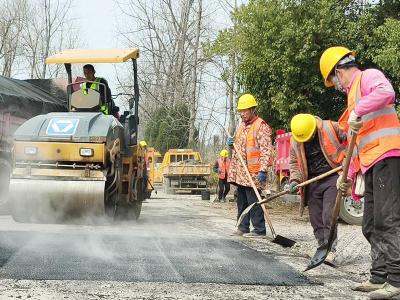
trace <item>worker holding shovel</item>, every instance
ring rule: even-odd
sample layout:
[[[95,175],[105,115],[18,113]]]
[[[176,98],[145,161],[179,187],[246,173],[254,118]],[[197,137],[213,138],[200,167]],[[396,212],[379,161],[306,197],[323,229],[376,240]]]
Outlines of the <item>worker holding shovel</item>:
[[[372,262],[370,279],[353,288],[359,291],[370,292],[369,297],[373,299],[388,299],[400,294],[400,124],[394,107],[395,93],[392,86],[383,73],[375,69],[369,69],[362,71],[357,66],[354,52],[344,47],[331,47],[324,51],[320,60],[320,68],[326,87],[332,87],[347,94],[347,109],[338,122],[343,126],[349,128],[356,133],[356,150],[352,157],[353,166],[350,170],[348,182],[353,178],[352,173],[363,175],[365,179],[363,234],[370,243]]]
[[[240,114],[242,121],[235,138],[228,138],[228,145],[231,147],[235,146],[232,152],[232,158],[230,168],[228,174],[228,182],[237,186],[237,198],[238,218],[247,207],[257,201],[257,195],[252,187],[252,183],[241,163],[239,156],[241,156],[247,165],[247,169],[258,190],[265,189],[267,178],[267,169],[270,164],[272,147],[271,140],[272,131],[269,125],[261,118],[257,116],[256,111],[257,103],[255,97],[249,94],[244,94],[239,98],[237,108]],[[246,237],[262,237],[266,235],[266,229],[263,209],[259,206],[256,206],[246,216],[233,234]],[[250,231],[250,219],[254,229],[251,233]],[[237,147],[238,152],[234,150]]]
[[[340,129],[337,123],[327,120],[322,120],[318,117],[308,114],[298,114],[292,118],[291,123],[292,138],[291,141],[289,166],[290,170],[290,182],[287,188],[291,194],[296,194],[298,191],[297,185],[302,182],[316,177],[340,166],[343,160],[344,156],[345,145],[343,145],[347,138],[345,132]],[[301,189],[301,196],[300,215],[303,215],[304,207],[308,205],[310,220],[316,238],[319,246],[327,244],[330,232],[332,211],[335,204],[335,200],[337,192],[336,184],[338,177],[338,173],[334,173],[329,176],[312,183],[308,186]],[[334,245],[325,260],[327,263],[334,264],[336,253]]]

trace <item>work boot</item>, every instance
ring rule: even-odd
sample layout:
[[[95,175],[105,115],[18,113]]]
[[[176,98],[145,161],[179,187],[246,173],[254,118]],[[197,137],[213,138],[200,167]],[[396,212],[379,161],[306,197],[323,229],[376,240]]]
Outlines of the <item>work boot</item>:
[[[371,292],[368,295],[370,299],[389,299],[395,296],[400,295],[400,287],[396,287],[386,282],[383,285],[381,288]]]
[[[369,280],[367,280],[351,288],[353,291],[370,292],[375,291],[381,289],[384,285],[386,283],[373,283]]]
[[[326,262],[324,263],[330,266],[335,266],[336,252],[332,251],[330,251],[327,256],[324,262]]]
[[[234,231],[229,235],[234,236],[243,236],[245,233],[237,229],[237,230]]]
[[[261,234],[257,233],[252,231],[253,232],[243,234],[243,237],[250,238],[263,238],[265,237],[265,233]]]

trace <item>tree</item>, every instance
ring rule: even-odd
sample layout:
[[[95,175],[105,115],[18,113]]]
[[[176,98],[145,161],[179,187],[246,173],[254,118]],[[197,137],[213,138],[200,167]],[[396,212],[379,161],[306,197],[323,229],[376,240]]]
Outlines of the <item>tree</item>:
[[[400,30],[400,20],[390,19],[386,19],[385,23],[375,29],[372,36],[370,48],[369,50],[371,58],[375,64],[379,65],[391,78],[395,87],[397,87],[397,92],[400,92],[399,88],[400,86],[400,60],[399,56],[400,48],[400,38],[399,34]]]
[[[79,43],[79,39],[78,32],[72,26],[72,19],[69,15],[73,0],[41,0],[39,1],[31,2],[28,7],[27,12],[23,35],[24,49],[24,55],[30,71],[30,78],[40,78],[55,77],[63,66],[55,65],[50,70],[44,61],[51,53],[58,52],[64,49],[75,48]]]
[[[0,3],[0,9],[2,13],[0,17],[0,57],[1,75],[11,77],[18,56],[21,49],[21,38],[24,22],[24,18],[26,15],[26,0],[20,0],[16,1],[10,0]]]
[[[164,153],[171,148],[184,148],[188,146],[189,140],[188,136],[189,128],[188,124],[190,117],[189,107],[184,104],[177,104],[171,107],[162,107],[156,110],[153,114],[151,121],[148,122],[145,133],[145,138],[148,143],[153,146],[162,153]]]
[[[181,1],[163,0],[155,0],[149,1],[138,0],[134,1],[119,1],[122,11],[132,22],[129,30],[125,30],[120,33],[126,38],[129,45],[142,49],[140,61],[139,59],[141,92],[141,103],[152,116],[163,107],[173,107],[184,105],[189,109],[188,130],[187,132],[189,143],[193,146],[197,144],[196,135],[196,124],[199,101],[199,90],[205,62],[202,51],[202,43],[205,33],[203,0],[185,0]],[[144,124],[153,122],[150,118],[144,118]]]
[[[378,60],[373,60],[368,49],[371,45],[371,31],[380,24],[375,12],[377,8],[358,1],[320,0],[288,0],[284,1],[274,0],[265,1],[261,0],[252,0],[246,5],[241,6],[234,15],[236,22],[235,32],[230,28],[220,33],[215,43],[216,55],[233,49],[239,54],[239,64],[237,70],[237,75],[241,90],[255,95],[259,103],[259,113],[275,128],[287,128],[291,118],[295,113],[308,112],[318,115],[323,118],[337,119],[344,107],[344,96],[331,89],[325,89],[319,70],[319,59],[324,50],[331,46],[344,45],[354,50],[358,53],[357,57],[364,67],[375,66]]]
[[[73,0],[17,0],[15,1],[7,0],[0,3],[0,8],[3,13],[0,17],[0,70],[2,75],[10,77],[19,72],[30,78],[38,78],[57,77],[59,69],[63,66],[55,65],[50,68],[45,64],[45,58],[51,54],[67,48],[74,48],[80,43],[79,38],[78,31],[73,28],[70,10]]]

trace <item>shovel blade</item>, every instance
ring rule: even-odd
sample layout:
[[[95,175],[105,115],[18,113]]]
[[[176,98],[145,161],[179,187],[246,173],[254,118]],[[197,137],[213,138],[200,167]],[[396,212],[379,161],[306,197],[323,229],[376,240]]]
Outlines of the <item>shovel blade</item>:
[[[329,247],[326,245],[324,245],[317,248],[316,252],[312,258],[306,269],[305,268],[304,272],[312,269],[322,264],[325,260],[329,252]]]
[[[249,212],[255,204],[257,204],[256,202],[252,204],[247,207],[242,213],[239,217],[236,224],[236,227],[238,227],[242,222],[245,217]]]
[[[285,248],[294,246],[296,242],[295,241],[288,238],[284,237],[280,235],[278,235],[271,241],[274,243],[278,244],[283,247]]]

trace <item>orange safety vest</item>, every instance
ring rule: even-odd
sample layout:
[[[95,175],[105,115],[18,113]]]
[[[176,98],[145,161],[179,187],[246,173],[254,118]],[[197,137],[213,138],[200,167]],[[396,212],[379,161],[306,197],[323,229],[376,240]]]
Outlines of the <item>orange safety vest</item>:
[[[356,146],[353,153],[355,172],[360,171],[360,165],[367,167],[373,164],[380,156],[389,151],[395,149],[400,149],[400,123],[395,109],[393,105],[388,105],[377,111],[372,112],[362,116],[363,125],[359,131],[356,141]],[[347,109],[339,119],[339,123],[344,129],[348,130],[348,125],[347,123],[350,113],[360,101],[361,96],[361,84],[362,72],[355,78],[347,98]]]
[[[229,158],[223,159],[225,158],[218,158],[218,166],[219,176],[218,174],[219,179],[225,179],[227,178],[227,174],[230,166],[230,160]]]
[[[340,141],[336,133],[331,121],[327,120],[322,120],[317,117],[317,127],[321,149],[327,161],[332,168],[339,166],[342,162],[345,156],[345,150],[346,146],[342,143]],[[301,153],[304,149],[303,143],[298,143],[292,139],[293,146],[296,154],[298,166],[302,173],[305,178],[302,179],[306,180],[308,177],[307,162],[303,160],[303,156],[305,160],[306,155]]]
[[[249,172],[255,174],[259,173],[261,166],[260,160],[261,154],[260,148],[257,142],[257,134],[262,123],[266,124],[262,118],[258,117],[251,125],[247,133],[246,140],[246,157],[247,165]],[[245,123],[242,123],[240,126],[235,139],[235,143],[238,144],[241,135],[245,128]],[[237,154],[240,155],[240,153]]]

